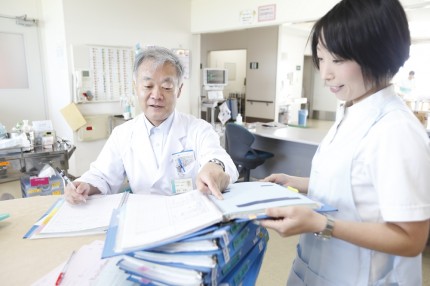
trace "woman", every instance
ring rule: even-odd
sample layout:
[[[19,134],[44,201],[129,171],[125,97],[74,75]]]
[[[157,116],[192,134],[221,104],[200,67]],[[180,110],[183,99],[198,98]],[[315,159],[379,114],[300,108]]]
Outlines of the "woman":
[[[398,0],[343,0],[335,6],[314,25],[311,36],[313,60],[328,88],[344,103],[333,126],[321,143],[313,159],[310,178],[302,178],[280,174],[271,175],[263,180],[294,187],[320,201],[335,207],[339,210],[331,215],[323,215],[303,207],[275,208],[267,210],[267,215],[277,219],[263,220],[262,225],[275,230],[283,236],[301,234],[296,257],[287,285],[421,285],[421,253],[425,246],[429,230],[430,206],[430,152],[429,139],[423,127],[404,103],[395,93],[391,80],[409,56],[410,37],[406,15]]]

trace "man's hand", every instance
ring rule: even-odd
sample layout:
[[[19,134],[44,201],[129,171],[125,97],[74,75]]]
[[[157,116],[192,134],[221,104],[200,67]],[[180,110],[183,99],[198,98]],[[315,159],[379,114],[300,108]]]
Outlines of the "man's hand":
[[[197,188],[204,193],[213,195],[219,199],[223,199],[222,195],[222,191],[223,191],[228,187],[230,180],[229,175],[223,171],[222,167],[212,162],[207,162],[202,168],[197,176],[196,183]]]
[[[88,183],[80,182],[76,181],[78,182],[72,182],[68,184],[65,188],[64,193],[66,199],[69,203],[74,204],[85,203],[87,198],[90,194],[91,187]]]

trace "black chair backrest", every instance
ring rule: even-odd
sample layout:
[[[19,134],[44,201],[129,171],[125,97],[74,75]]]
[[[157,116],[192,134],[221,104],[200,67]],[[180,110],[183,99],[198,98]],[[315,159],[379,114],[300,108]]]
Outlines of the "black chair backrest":
[[[234,159],[236,158],[241,159],[245,158],[245,155],[251,150],[252,150],[251,146],[255,140],[254,135],[247,129],[243,126],[233,123],[228,123],[226,126],[225,136],[226,138],[226,150],[229,155]]]

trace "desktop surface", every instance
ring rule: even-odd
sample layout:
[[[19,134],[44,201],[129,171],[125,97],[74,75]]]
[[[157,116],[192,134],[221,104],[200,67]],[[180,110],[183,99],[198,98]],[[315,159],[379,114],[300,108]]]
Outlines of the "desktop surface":
[[[0,222],[0,261],[2,261],[2,267],[0,267],[0,280],[7,285],[30,285],[62,263],[69,257],[73,250],[78,250],[81,246],[92,242],[95,240],[104,240],[105,235],[96,235],[72,237],[37,239],[32,240],[28,239],[22,239],[24,235],[32,226],[61,196],[40,196],[36,197],[16,199],[3,201],[0,201],[0,209],[2,213],[7,213],[11,216]]]

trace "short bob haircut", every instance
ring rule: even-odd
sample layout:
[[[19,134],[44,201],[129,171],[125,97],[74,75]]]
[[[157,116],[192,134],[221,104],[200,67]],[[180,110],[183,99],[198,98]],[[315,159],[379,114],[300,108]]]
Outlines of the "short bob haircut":
[[[406,13],[398,0],[343,0],[336,5],[324,16],[314,24],[311,34],[311,43],[313,63],[319,70],[319,63],[317,53],[317,45],[321,44],[337,58],[345,60],[353,60],[360,65],[365,82],[378,85],[386,81],[390,81],[409,57],[409,53],[411,41]]]
[[[137,79],[137,72],[139,67],[144,61],[149,60],[154,61],[154,67],[156,67],[168,63],[172,64],[176,69],[177,76],[178,80],[178,85],[181,85],[184,77],[184,70],[185,72],[184,66],[177,55],[172,51],[166,48],[158,46],[148,46],[142,50],[137,54],[134,62],[133,75],[135,82]]]

